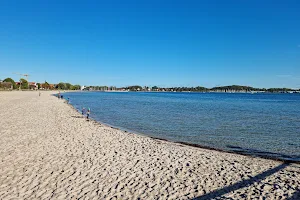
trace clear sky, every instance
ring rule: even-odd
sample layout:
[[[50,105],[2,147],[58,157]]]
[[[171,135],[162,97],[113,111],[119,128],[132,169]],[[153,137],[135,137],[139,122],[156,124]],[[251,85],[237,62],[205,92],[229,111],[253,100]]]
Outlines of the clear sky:
[[[0,79],[11,77],[18,81],[19,77],[12,72],[30,73],[29,81],[68,82],[73,84],[94,85],[126,86],[135,84],[153,86],[203,86],[210,87],[235,84],[259,87],[283,87],[300,88],[300,0],[293,0],[218,0],[196,1],[184,0],[151,0],[145,1],[141,0],[73,1],[52,0],[48,1],[19,1],[9,0],[0,2]]]

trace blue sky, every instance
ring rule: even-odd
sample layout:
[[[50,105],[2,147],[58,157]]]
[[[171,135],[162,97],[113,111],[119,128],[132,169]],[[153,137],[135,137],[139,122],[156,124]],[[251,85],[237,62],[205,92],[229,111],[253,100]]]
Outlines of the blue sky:
[[[31,81],[70,82],[74,84],[126,86],[136,84],[154,86],[203,86],[210,87],[235,84],[259,87],[285,87],[300,88],[300,1],[253,0],[249,1],[239,0],[175,1],[177,0],[125,1],[108,0],[104,1],[12,1],[0,1],[0,80],[7,77],[20,78],[12,72],[29,73]]]

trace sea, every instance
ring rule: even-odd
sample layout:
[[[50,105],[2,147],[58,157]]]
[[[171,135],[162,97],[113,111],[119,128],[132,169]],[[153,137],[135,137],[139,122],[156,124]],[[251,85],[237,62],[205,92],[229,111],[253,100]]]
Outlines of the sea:
[[[108,125],[135,133],[157,138],[208,148],[260,157],[270,158],[289,161],[300,162],[300,94],[246,93],[221,93],[151,92],[72,92],[64,94],[64,98],[69,98],[71,103],[79,112],[83,107],[91,109],[91,118]]]

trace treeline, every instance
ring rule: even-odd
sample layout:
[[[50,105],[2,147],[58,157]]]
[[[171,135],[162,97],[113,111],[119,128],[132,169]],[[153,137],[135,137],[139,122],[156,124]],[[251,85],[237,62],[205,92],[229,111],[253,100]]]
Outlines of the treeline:
[[[136,86],[130,86],[126,87],[118,88],[118,90],[139,91],[158,91],[179,92],[263,92],[278,93],[295,92],[300,91],[300,89],[296,90],[297,89],[283,88],[268,88],[270,89],[262,88],[257,88],[246,86],[234,85],[228,86],[224,86],[209,88],[204,87],[200,86],[194,87],[160,87],[156,86],[150,87],[146,86],[142,87],[143,86],[134,85]]]
[[[229,92],[227,93],[234,92],[262,92],[277,93],[300,92],[300,89],[280,88],[256,88],[248,86],[235,85],[227,86],[223,86],[208,88],[200,86],[194,87],[161,87],[155,86],[151,87],[145,86],[143,87],[138,85],[129,86],[119,88],[112,86],[89,86],[84,88],[84,90],[107,91],[156,91],[179,92]],[[61,82],[57,84],[50,84],[47,82],[42,83],[28,82],[24,79],[20,79],[18,84],[11,78],[7,78],[0,82],[0,89],[29,89],[62,90],[80,90],[82,86],[78,85],[72,85],[71,83],[67,83]]]
[[[255,88],[247,86],[231,85],[233,86],[226,86],[218,87],[214,87],[209,90],[214,91],[247,91],[245,92],[250,91],[248,92],[253,91],[263,91],[266,89]]]
[[[242,92],[268,92],[272,93],[276,92],[277,93],[281,92],[284,93],[289,92],[300,91],[300,89],[296,90],[298,89],[282,88],[267,88],[269,89],[263,88],[256,88],[247,86],[231,85],[233,86],[229,86],[215,87],[208,90],[213,91],[220,91],[229,92],[233,91]]]
[[[113,86],[87,86],[83,89],[85,90],[94,91],[102,91],[113,90],[117,90],[117,88]]]
[[[64,90],[80,90],[81,88],[81,86],[79,85],[73,85],[69,83],[65,83],[61,82],[57,84],[55,88],[57,89]]]
[[[241,91],[250,92],[254,91],[269,92],[273,93],[274,92],[283,92],[300,91],[298,90],[287,88],[268,88],[270,89],[262,88],[255,88],[247,86],[231,85],[233,86],[229,86],[215,87],[210,89],[210,91],[230,91]]]
[[[143,87],[136,85],[132,86],[124,87],[121,89],[132,91],[142,91],[143,89]]]
[[[5,89],[30,89],[34,90],[38,89],[49,90],[80,90],[82,86],[78,85],[73,85],[69,83],[65,83],[61,82],[57,84],[51,84],[46,81],[43,83],[29,82],[25,79],[22,78],[18,81],[20,82],[16,82],[11,78],[7,78],[2,81],[0,81],[0,88]]]
[[[228,86],[224,86],[209,88],[204,87],[200,86],[194,87],[161,87],[155,86],[151,87],[145,86],[144,87],[137,85],[132,85],[134,86],[130,86],[122,87],[118,88],[113,86],[88,86],[84,88],[84,90],[97,91],[146,91],[177,92],[229,92],[227,93],[234,92],[262,92],[279,93],[296,92],[300,92],[300,89],[297,90],[288,88],[268,88],[270,89],[262,88],[257,88],[246,86],[234,85]]]

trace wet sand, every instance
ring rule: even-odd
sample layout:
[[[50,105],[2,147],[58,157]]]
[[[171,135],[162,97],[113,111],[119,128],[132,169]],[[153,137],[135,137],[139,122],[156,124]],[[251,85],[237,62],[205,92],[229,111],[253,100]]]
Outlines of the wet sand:
[[[39,97],[38,92],[21,92],[0,92],[0,159],[0,199],[76,199],[80,198],[93,199],[204,199],[223,199],[227,198],[240,199],[259,199],[263,197],[270,199],[300,199],[300,165],[283,163],[282,162],[193,147],[155,139],[119,130],[92,121],[87,121],[77,112],[63,101],[51,96],[51,92],[45,92]]]

